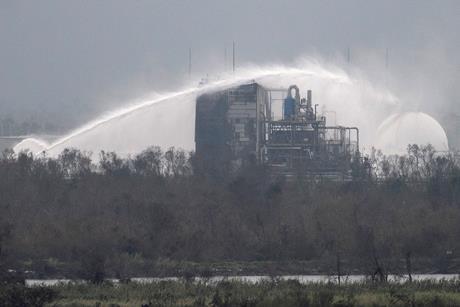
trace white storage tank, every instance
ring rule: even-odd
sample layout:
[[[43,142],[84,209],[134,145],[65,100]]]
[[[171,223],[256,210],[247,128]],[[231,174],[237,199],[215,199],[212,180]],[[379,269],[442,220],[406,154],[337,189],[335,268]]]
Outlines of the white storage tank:
[[[449,149],[447,136],[442,126],[434,118],[423,112],[406,112],[393,114],[382,122],[377,131],[377,139],[374,148],[382,150],[383,153],[388,155],[395,154],[401,155],[407,153],[407,148],[409,144],[425,145],[430,144],[438,151],[446,151]]]

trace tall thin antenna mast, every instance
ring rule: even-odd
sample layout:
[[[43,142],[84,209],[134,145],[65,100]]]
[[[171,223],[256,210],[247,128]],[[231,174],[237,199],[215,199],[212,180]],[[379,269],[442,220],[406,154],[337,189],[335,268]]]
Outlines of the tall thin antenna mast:
[[[193,49],[189,48],[189,55],[188,59],[189,61],[188,70],[189,78],[191,78],[192,68],[192,50]]]
[[[386,48],[385,59],[385,68],[388,69],[389,65],[389,50],[390,49]]]
[[[233,52],[233,74],[235,71],[235,43],[233,40],[233,46],[232,44],[233,50],[232,48]]]
[[[385,53],[385,67],[384,76],[385,86],[388,87],[389,69],[389,50],[390,49],[386,48]]]
[[[224,53],[224,70],[226,73],[227,69],[227,49],[225,46]]]

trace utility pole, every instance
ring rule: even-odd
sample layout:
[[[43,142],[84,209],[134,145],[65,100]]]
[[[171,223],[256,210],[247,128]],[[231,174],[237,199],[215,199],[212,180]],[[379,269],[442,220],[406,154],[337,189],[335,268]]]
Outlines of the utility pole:
[[[233,54],[232,52],[233,56],[233,66],[232,64],[233,68],[233,73],[235,73],[235,43],[233,40],[233,44],[232,46]]]
[[[188,58],[189,62],[188,69],[189,79],[191,79],[192,67],[192,50],[190,46],[189,50],[189,54]]]

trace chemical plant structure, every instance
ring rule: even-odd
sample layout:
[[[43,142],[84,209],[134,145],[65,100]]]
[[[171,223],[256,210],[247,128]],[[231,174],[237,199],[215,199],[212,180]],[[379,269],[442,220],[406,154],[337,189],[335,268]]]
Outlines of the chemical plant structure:
[[[255,82],[219,91],[203,94],[197,97],[195,131],[196,157],[202,161],[208,171],[232,173],[249,165],[258,164],[266,165],[272,175],[289,177],[296,176],[309,176],[330,178],[334,180],[345,180],[351,176],[353,160],[359,159],[359,129],[355,127],[331,126],[327,124],[326,117],[318,114],[318,104],[313,105],[311,89],[307,91],[306,98],[301,98],[299,88],[295,85],[285,88],[266,88]]]

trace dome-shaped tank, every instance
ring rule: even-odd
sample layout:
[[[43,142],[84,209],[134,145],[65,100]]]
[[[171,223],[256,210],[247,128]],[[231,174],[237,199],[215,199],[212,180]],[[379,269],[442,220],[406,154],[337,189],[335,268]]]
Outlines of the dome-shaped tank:
[[[22,151],[27,151],[32,153],[35,154],[39,153],[45,150],[48,146],[49,145],[40,140],[33,138],[26,138],[16,145],[14,146],[13,150],[16,154]]]
[[[438,151],[448,151],[448,140],[445,132],[442,126],[433,118],[425,113],[419,112],[395,113],[384,120],[377,130],[377,139],[375,144],[375,148],[379,149],[386,154],[403,154],[407,153],[407,146],[410,144],[425,145],[430,144]]]

